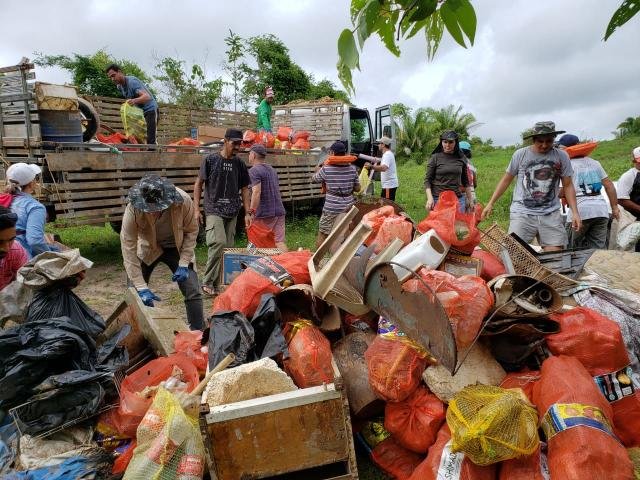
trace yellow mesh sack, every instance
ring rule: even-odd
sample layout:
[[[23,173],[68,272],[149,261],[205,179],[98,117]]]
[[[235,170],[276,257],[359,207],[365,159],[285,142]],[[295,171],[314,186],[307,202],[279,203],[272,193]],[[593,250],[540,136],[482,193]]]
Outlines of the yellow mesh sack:
[[[131,105],[126,101],[122,103],[120,110],[121,120],[125,131],[125,135],[128,136],[133,135],[141,143],[146,143],[146,121],[144,117],[144,113],[142,109]]]
[[[634,480],[640,480],[640,447],[626,449],[633,464],[634,470]]]
[[[182,407],[177,397],[163,388],[159,388],[152,404],[137,429],[137,446],[134,451],[132,459],[127,468],[123,480],[173,480],[187,478],[202,478],[204,471],[205,455],[203,442],[198,426],[197,411],[193,412],[195,416],[188,415]]]
[[[449,404],[446,417],[452,436],[452,452],[463,452],[475,464],[484,466],[521,456],[533,454],[539,444],[537,429],[537,413],[521,389],[504,389],[492,386],[476,385],[467,387],[453,397]]]

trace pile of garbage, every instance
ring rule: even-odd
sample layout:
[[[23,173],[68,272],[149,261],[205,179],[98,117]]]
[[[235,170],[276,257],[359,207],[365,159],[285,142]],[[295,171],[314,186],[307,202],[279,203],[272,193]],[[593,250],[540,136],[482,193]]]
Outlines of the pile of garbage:
[[[260,144],[268,148],[287,150],[309,150],[311,147],[309,141],[310,133],[304,130],[294,131],[292,127],[281,126],[277,128],[275,135],[270,132],[260,131],[246,130],[243,135],[242,148],[249,148],[253,145]]]

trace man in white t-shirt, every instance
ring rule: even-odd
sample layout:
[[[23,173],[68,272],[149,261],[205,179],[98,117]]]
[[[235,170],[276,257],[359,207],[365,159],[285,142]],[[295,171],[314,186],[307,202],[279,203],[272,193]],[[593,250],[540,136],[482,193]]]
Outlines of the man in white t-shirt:
[[[359,155],[359,158],[367,161],[364,167],[381,173],[381,197],[395,201],[396,192],[399,185],[394,154],[390,149],[391,143],[391,138],[384,136],[374,142],[379,145],[379,150],[382,154],[381,159],[365,155]]]
[[[588,248],[605,249],[609,231],[609,207],[606,200],[600,193],[604,190],[612,207],[612,216],[618,220],[620,214],[617,204],[616,189],[606,172],[598,161],[588,156],[598,145],[594,142],[580,143],[579,138],[572,134],[565,134],[558,141],[558,147],[562,149],[569,155],[573,171],[572,179],[576,193],[576,198],[578,210],[582,223],[580,230],[576,231],[571,228],[572,214],[571,209],[567,209],[569,248]]]
[[[640,221],[640,146],[633,149],[632,156],[632,161],[633,167],[621,176],[617,183],[617,190],[618,204],[634,215]],[[637,242],[635,249],[636,252],[640,252],[640,242]]]

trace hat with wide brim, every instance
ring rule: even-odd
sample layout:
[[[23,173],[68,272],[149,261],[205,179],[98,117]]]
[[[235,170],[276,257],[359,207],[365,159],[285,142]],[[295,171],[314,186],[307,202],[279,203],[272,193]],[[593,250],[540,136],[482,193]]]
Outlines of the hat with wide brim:
[[[531,138],[536,136],[553,135],[558,135],[567,132],[563,130],[556,130],[555,123],[550,121],[541,121],[543,122],[538,122],[521,138],[526,139]]]
[[[130,204],[137,210],[147,213],[159,212],[165,210],[175,203],[183,203],[182,197],[173,184],[157,175],[146,175],[129,190],[128,196]]]

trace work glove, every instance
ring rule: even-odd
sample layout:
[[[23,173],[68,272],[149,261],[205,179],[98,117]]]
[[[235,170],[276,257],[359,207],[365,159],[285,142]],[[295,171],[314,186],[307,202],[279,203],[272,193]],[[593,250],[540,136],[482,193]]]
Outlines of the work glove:
[[[187,267],[179,266],[175,271],[172,277],[172,281],[176,282],[181,283],[187,280],[189,274],[188,269]]]
[[[155,306],[154,305],[154,300],[159,301],[162,299],[155,294],[149,289],[138,290],[138,295],[139,295],[144,305],[151,307]]]

